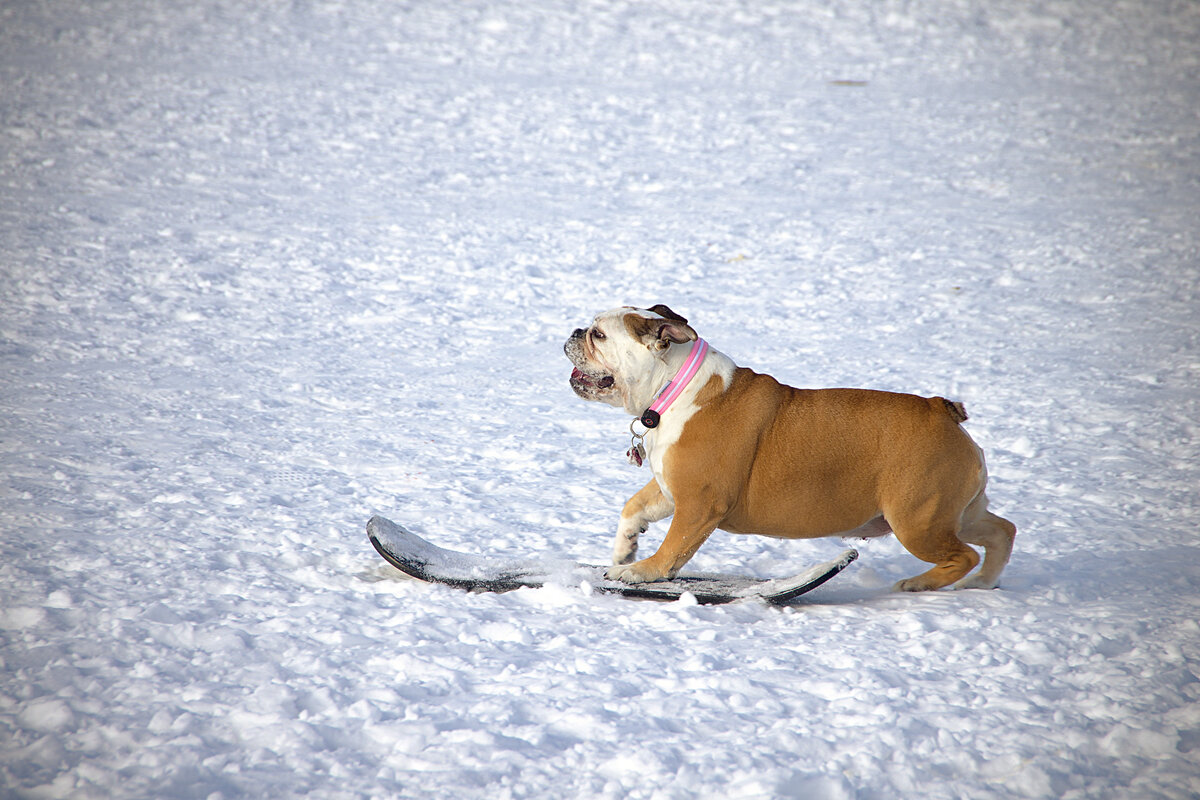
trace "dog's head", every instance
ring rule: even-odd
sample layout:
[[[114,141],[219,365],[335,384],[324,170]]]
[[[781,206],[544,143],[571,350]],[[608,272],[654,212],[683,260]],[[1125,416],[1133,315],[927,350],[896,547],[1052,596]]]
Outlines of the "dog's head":
[[[672,345],[689,343],[697,339],[697,333],[687,324],[687,320],[664,305],[656,305],[648,309],[625,307],[598,314],[590,327],[575,330],[564,345],[564,351],[574,366],[570,381],[573,390],[585,400],[597,401],[624,408],[628,413],[639,414],[653,401],[654,395],[674,373],[666,362]]]

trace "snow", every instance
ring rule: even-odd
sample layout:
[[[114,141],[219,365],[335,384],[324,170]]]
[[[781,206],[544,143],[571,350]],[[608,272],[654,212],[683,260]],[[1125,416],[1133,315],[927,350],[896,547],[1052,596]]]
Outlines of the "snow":
[[[1100,3],[1083,0],[838,0],[711,4],[694,0],[428,3],[208,0],[75,3],[45,0],[0,7],[0,797],[24,798],[896,798],[1191,798],[1200,795],[1200,447],[1200,5],[1182,0]],[[705,338],[740,362],[800,386],[858,386],[960,398],[990,462],[992,506],[1020,529],[999,590],[895,596],[886,587],[922,569],[891,537],[857,544],[862,557],[839,577],[789,607],[636,602],[566,584],[502,594],[471,594],[403,579],[371,551],[363,526],[377,512],[454,551],[595,561],[608,555],[620,505],[648,476],[626,465],[627,418],[573,397],[561,345],[570,331],[607,307],[664,302],[684,314]],[[716,534],[689,568],[776,577],[833,557],[843,541],[784,542]]]

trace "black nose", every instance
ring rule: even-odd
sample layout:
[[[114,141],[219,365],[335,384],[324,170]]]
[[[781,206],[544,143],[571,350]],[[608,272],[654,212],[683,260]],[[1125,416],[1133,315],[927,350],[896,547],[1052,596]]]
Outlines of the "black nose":
[[[586,334],[585,329],[576,329],[568,338],[563,347],[565,353],[570,356],[571,347],[573,342],[583,339]]]

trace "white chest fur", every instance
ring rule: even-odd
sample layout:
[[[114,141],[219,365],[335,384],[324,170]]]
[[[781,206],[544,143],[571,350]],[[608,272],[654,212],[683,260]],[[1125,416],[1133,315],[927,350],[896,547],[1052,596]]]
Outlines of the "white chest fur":
[[[714,376],[719,376],[722,382],[722,391],[729,387],[736,365],[724,354],[710,348],[703,364],[693,380],[662,418],[658,427],[648,432],[643,441],[650,466],[657,482],[668,500],[674,501],[664,463],[667,454],[683,433],[687,423],[698,409],[697,397]]]

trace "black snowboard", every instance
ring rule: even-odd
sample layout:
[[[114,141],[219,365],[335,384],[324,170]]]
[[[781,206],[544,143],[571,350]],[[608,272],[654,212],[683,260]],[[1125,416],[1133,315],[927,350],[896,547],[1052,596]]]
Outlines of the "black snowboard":
[[[474,591],[504,592],[524,587],[537,587],[550,583],[575,586],[585,581],[598,591],[637,598],[675,600],[688,592],[703,604],[719,604],[746,599],[759,599],[776,604],[782,604],[819,586],[841,571],[858,557],[857,551],[849,548],[837,558],[788,577],[772,579],[710,574],[681,574],[674,579],[640,584],[628,584],[604,578],[605,567],[572,562],[529,559],[519,560],[457,552],[438,547],[383,517],[373,516],[366,526],[371,544],[388,563],[412,577]]]

